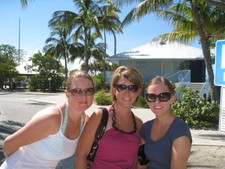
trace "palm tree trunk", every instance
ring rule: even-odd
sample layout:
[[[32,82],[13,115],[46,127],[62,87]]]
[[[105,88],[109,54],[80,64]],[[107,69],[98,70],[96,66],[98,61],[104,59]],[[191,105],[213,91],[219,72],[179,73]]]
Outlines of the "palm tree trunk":
[[[105,80],[106,72],[105,74],[106,69],[105,58],[104,56],[104,62],[103,71],[104,75],[103,78],[104,76],[103,81],[103,88],[105,88]],[[104,52],[106,53],[106,32],[104,29],[104,42],[105,48],[104,49],[105,51]]]
[[[85,71],[89,72],[87,71],[89,71],[88,64],[88,56],[87,51],[88,45],[88,41],[87,36],[88,38],[87,34],[87,30],[88,29],[84,28],[85,40],[85,52],[84,50],[85,54]]]
[[[68,75],[68,69],[67,64],[68,56],[68,52],[66,50],[65,57],[65,81],[67,81]]]
[[[218,93],[215,85],[214,84],[214,76],[213,72],[211,59],[210,54],[210,46],[209,41],[204,31],[201,19],[200,20],[198,5],[190,0],[192,10],[194,18],[195,18],[197,26],[197,28],[200,38],[202,48],[203,52],[204,60],[205,58],[205,63],[208,75],[208,78],[211,89],[211,100],[219,101]]]

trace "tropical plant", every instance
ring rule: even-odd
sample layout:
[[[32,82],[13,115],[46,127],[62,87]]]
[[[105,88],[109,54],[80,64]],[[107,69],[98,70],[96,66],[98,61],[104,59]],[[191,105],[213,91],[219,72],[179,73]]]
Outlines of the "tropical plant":
[[[102,74],[97,74],[99,75],[94,75],[93,78],[95,89],[97,91],[102,90],[103,89],[104,81],[104,75]]]
[[[107,93],[103,90],[98,91],[95,95],[94,102],[99,105],[108,105],[112,104],[112,100],[110,94]]]
[[[135,107],[148,108],[149,108],[149,107],[144,97],[140,96],[139,96],[137,101],[135,102],[133,106]]]
[[[156,13],[160,17],[170,22],[170,24],[174,26],[174,32],[164,34],[159,36],[164,40],[168,40],[173,41],[178,40],[184,42],[189,42],[198,36],[200,39],[200,43],[201,43],[209,80],[209,82],[211,89],[211,99],[218,101],[218,95],[216,87],[214,84],[214,76],[212,66],[210,51],[210,45],[214,42],[219,38],[224,37],[224,28],[223,24],[225,16],[223,10],[214,6],[208,4],[202,0],[185,0],[175,1],[167,0],[163,1],[147,0],[139,0],[140,4],[131,10],[124,20],[122,24],[124,26],[128,24],[137,19],[139,19],[146,15],[150,13]],[[127,0],[122,3],[129,2],[135,2],[131,0]]]
[[[13,78],[19,75],[19,73],[16,68],[19,64],[18,63],[19,58],[18,55],[18,51],[15,47],[10,45],[9,45],[4,44],[0,45],[0,88],[3,89],[5,84],[9,85],[9,86],[11,90],[12,78]]]
[[[108,4],[103,6],[100,9],[101,16],[99,17],[100,21],[99,20],[100,26],[99,24],[100,30],[103,30],[104,34],[104,43],[107,44],[106,41],[106,32],[112,33],[114,37],[114,55],[116,55],[117,42],[116,39],[116,33],[122,33],[122,29],[120,28],[121,22],[117,13],[119,13],[121,12],[118,7],[114,6],[116,5],[110,1],[104,1]],[[106,51],[106,46],[105,49]]]
[[[29,87],[31,90],[35,90],[40,89],[44,92],[48,89],[50,90],[48,91],[55,91],[62,87],[62,82],[63,84],[64,79],[62,75],[62,70],[63,68],[59,60],[57,60],[48,53],[49,54],[41,55],[43,54],[39,52],[35,54],[29,59],[32,63],[31,65],[27,65],[26,68],[26,70],[37,72],[37,74],[30,79],[29,83]]]
[[[82,43],[84,48],[82,55],[85,61],[85,69],[87,72],[89,68],[88,65],[90,57],[90,52],[88,49],[92,44],[93,41],[89,41],[91,37],[95,34],[96,36],[102,38],[100,29],[106,29],[106,27],[110,24],[105,23],[109,23],[113,26],[109,29],[114,31],[115,27],[115,26],[111,24],[116,20],[117,22],[117,17],[113,16],[113,17],[107,13],[107,16],[103,16],[104,12],[101,12],[102,9],[101,9],[100,5],[104,5],[106,1],[100,0],[101,1],[91,0],[74,0],[75,5],[79,13],[75,13],[70,11],[58,11],[54,12],[52,19],[48,22],[50,27],[54,27],[57,25],[62,25],[68,29],[69,31],[73,33],[73,37],[75,42],[77,46],[81,46],[80,43]],[[78,41],[82,38],[82,42]],[[104,48],[105,50],[106,46],[104,43]]]
[[[100,62],[104,60],[104,59],[109,56],[105,53],[105,44],[100,42],[98,43],[96,43],[97,39],[99,38],[99,34],[95,33],[94,34],[90,34],[87,36],[88,44],[89,44],[86,50],[87,50],[87,52],[86,56],[88,59],[89,61],[92,57],[95,60],[100,61]],[[73,62],[76,58],[80,57],[82,61],[83,60],[86,58],[84,58],[85,56],[83,55],[85,51],[85,46],[82,42],[86,41],[85,40],[83,36],[80,36],[79,39],[80,42],[74,42],[74,50],[76,50],[76,52],[71,52],[77,54],[73,56],[69,59]],[[90,68],[90,63],[88,66],[89,70]],[[85,70],[86,68],[86,63],[85,65]]]
[[[20,0],[20,1],[22,5],[22,7],[26,7],[28,3],[27,4],[27,0]]]
[[[180,91],[184,93],[181,98],[178,99],[172,106],[173,113],[178,117],[185,121],[191,128],[201,129],[210,128],[218,128],[219,118],[219,105],[216,101],[209,102],[200,96],[198,91],[195,92],[190,89],[186,89],[182,88]]]
[[[207,3],[220,7],[224,9],[225,9],[225,1],[223,0],[205,0]]]
[[[204,17],[206,16],[206,10],[208,5],[202,1],[190,1],[191,9],[192,9],[193,17],[195,21],[198,33],[200,37],[200,41],[202,46],[203,53],[205,60],[206,67],[208,75],[208,78],[211,89],[211,100],[214,100],[219,101],[219,98],[216,86],[214,84],[214,76],[212,66],[210,51],[210,39],[211,37],[214,41],[216,38],[212,38],[212,34],[208,35],[206,29],[207,31],[207,27],[203,25],[205,24],[204,20],[211,16]],[[222,29],[220,25],[218,28],[218,21],[222,21],[224,23],[225,16],[223,10],[210,7],[208,12],[213,12],[210,14],[214,15],[212,17],[212,22],[207,22],[205,23],[209,24],[211,29],[216,31],[212,32],[214,33],[218,36],[219,34],[222,35],[220,38],[224,36],[225,31],[223,26]],[[217,29],[213,29],[214,25]],[[222,16],[222,18],[219,17]]]
[[[59,26],[52,29],[51,36],[46,40],[46,44],[47,44],[43,49],[45,53],[49,53],[58,59],[64,59],[65,73],[65,80],[67,80],[68,74],[68,65],[67,67],[69,56],[75,54],[75,52],[70,52],[74,50],[74,46],[72,43],[72,37],[69,36],[70,32],[66,29],[62,27]]]
[[[70,11],[58,11],[54,12],[52,19],[48,22],[50,27],[54,27],[57,25],[65,25],[66,29],[67,27],[69,31],[75,30],[75,32],[74,37],[76,41],[81,35],[82,33],[84,36],[84,55],[85,59],[86,71],[88,71],[88,63],[89,61],[87,53],[88,53],[88,35],[89,35],[92,28],[93,28],[100,34],[98,27],[98,17],[97,17],[99,13],[98,10],[98,5],[92,0],[74,0],[74,2],[78,10],[78,14]]]
[[[218,95],[216,87],[214,84],[214,76],[212,68],[212,61],[211,57],[210,48],[215,47],[215,42],[225,36],[225,30],[223,24],[225,20],[225,15],[223,10],[217,7],[210,5],[203,1],[188,1],[192,4],[188,4],[185,0],[183,3],[176,4],[168,9],[160,12],[158,12],[158,16],[170,21],[170,22],[174,27],[174,31],[169,33],[162,34],[155,38],[156,39],[160,38],[161,40],[166,41],[168,40],[171,41],[179,40],[187,43],[196,38],[200,36],[200,42],[202,46],[203,54],[205,59],[205,63],[207,70],[209,81],[211,88],[211,96],[212,100],[218,100]]]
[[[93,74],[97,74],[101,72],[103,74],[104,71],[113,71],[119,66],[116,64],[111,64],[107,62],[103,61],[94,61],[94,62],[89,64],[90,68],[90,70]],[[85,65],[83,63],[81,66],[82,71],[83,70],[85,69]]]

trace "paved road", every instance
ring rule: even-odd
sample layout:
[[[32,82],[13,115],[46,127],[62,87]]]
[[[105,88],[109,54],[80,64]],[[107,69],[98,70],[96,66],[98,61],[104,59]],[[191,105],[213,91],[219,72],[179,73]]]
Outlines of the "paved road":
[[[19,122],[24,123],[28,122],[33,115],[35,113],[39,110],[43,109],[48,103],[34,101],[37,99],[42,98],[48,95],[44,94],[40,94],[26,93],[12,93],[6,92],[0,94],[0,121],[5,119]]]
[[[7,135],[12,133],[16,131],[22,124],[28,122],[30,119],[37,111],[42,109],[49,105],[54,104],[60,103],[66,100],[64,93],[44,94],[46,93],[34,93],[12,92],[13,93],[0,92],[0,165],[4,157],[1,151],[2,141]],[[193,169],[225,169],[225,134],[218,131],[206,130],[191,130],[193,138],[193,144],[191,154],[188,165],[188,168]],[[150,119],[154,118],[154,116],[149,109],[133,109],[133,112],[143,120],[144,122]],[[57,169],[73,169],[73,164],[74,158],[72,157],[60,163]],[[94,104],[85,112],[90,116],[99,106]]]

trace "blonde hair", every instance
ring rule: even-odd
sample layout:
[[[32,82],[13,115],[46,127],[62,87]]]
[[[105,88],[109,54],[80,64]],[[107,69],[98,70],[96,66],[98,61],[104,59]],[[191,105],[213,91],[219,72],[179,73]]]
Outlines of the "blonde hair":
[[[79,78],[89,79],[92,83],[94,87],[94,83],[92,78],[87,72],[82,70],[79,70],[74,72],[68,77],[66,84],[66,90],[70,90],[71,84],[74,79]]]
[[[140,88],[142,89],[143,87],[143,82],[142,75],[135,69],[131,67],[123,66],[121,66],[117,68],[112,75],[110,86],[110,93],[112,97],[112,100],[115,101],[116,99],[116,98],[113,92],[113,88],[118,82],[119,78],[123,77],[130,81],[131,82],[135,85],[136,85]]]

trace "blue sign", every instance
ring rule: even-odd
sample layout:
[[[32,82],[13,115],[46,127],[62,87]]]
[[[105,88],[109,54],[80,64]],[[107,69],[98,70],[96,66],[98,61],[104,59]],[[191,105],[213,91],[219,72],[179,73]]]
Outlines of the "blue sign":
[[[216,42],[216,54],[215,63],[216,67],[215,72],[215,82],[214,80],[215,85],[221,86],[225,86],[225,40],[221,40]]]

